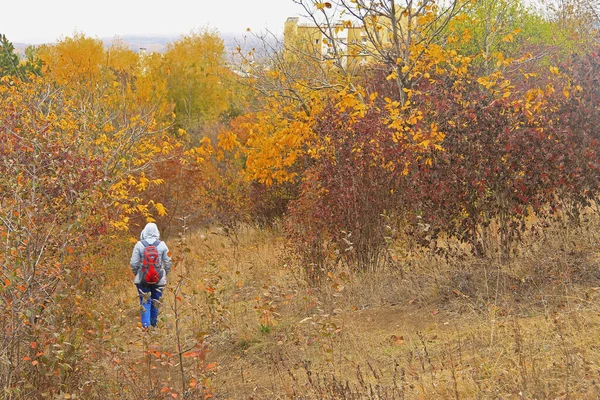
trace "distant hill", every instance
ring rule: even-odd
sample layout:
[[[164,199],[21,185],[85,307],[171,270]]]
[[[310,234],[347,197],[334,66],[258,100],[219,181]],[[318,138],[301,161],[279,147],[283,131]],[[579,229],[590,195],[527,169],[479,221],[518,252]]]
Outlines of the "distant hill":
[[[149,54],[154,52],[161,53],[166,51],[168,44],[178,39],[178,35],[165,36],[153,35],[127,35],[119,37],[130,46],[131,50],[138,52],[143,47]],[[229,57],[238,45],[248,51],[256,47],[260,47],[260,41],[254,37],[243,33],[220,33],[223,40],[226,53]],[[24,56],[25,50],[30,45],[26,43],[13,43],[17,53]],[[116,38],[101,38],[102,41],[105,46],[109,46]],[[276,41],[270,38],[269,42],[272,44]]]
[[[157,52],[161,53],[166,51],[168,44],[178,39],[180,36],[159,36],[127,35],[120,38],[130,45],[129,46],[133,51],[138,51],[142,48],[146,49],[147,52]],[[256,39],[244,39],[245,34],[241,33],[221,33],[220,35],[224,42],[225,49],[227,54],[231,53],[240,43],[245,47],[256,46]],[[105,46],[109,46],[113,42],[114,38],[103,38],[102,40]]]
[[[22,43],[12,43],[15,49],[15,52],[21,55],[23,55],[25,54],[25,50],[29,45],[30,44]]]
[[[131,50],[138,52],[143,47],[148,53],[157,52],[161,53],[166,50],[168,43],[175,41],[179,36],[154,36],[132,35],[127,35],[119,38],[128,44]],[[101,38],[105,46],[110,46],[115,38]]]

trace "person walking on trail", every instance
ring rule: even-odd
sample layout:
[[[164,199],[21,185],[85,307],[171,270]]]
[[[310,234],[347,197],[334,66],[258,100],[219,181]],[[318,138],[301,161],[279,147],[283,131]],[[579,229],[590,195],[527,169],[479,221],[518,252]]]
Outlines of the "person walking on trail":
[[[164,287],[167,282],[167,276],[171,267],[171,260],[169,250],[165,242],[160,240],[160,233],[155,223],[148,223],[142,231],[140,235],[140,241],[137,242],[133,250],[130,263],[132,272],[135,276],[134,282],[137,288],[139,294],[141,309],[141,324],[144,329],[150,326],[155,327],[157,324],[160,304],[160,300]]]

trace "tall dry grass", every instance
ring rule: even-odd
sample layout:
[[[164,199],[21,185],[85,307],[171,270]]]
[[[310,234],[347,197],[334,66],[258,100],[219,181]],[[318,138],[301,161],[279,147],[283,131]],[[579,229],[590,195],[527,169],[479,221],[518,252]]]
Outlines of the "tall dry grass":
[[[99,301],[112,312],[104,317],[114,325],[106,342],[99,345],[106,353],[98,367],[103,375],[99,385],[108,398],[203,398],[208,394],[220,399],[393,399],[444,398],[597,398],[600,394],[600,346],[597,340],[599,321],[598,221],[593,215],[580,227],[556,220],[540,234],[526,236],[509,259],[492,250],[484,260],[462,254],[443,258],[424,251],[394,249],[394,263],[376,273],[358,274],[341,265],[333,266],[329,275],[316,287],[304,278],[304,268],[287,249],[279,231],[244,227],[234,235],[210,228],[167,241],[178,260],[164,296],[160,327],[147,333],[139,329],[137,297],[133,285],[121,276]],[[107,272],[117,277],[126,266],[114,262]]]

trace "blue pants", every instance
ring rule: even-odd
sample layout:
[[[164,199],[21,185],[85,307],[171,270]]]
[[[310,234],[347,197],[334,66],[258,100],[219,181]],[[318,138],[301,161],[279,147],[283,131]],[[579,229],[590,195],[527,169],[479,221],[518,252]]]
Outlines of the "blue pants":
[[[164,286],[149,285],[141,284],[136,284],[139,293],[141,309],[141,321],[144,328],[148,327],[149,325],[156,326],[157,324],[159,310],[160,304],[160,300]]]

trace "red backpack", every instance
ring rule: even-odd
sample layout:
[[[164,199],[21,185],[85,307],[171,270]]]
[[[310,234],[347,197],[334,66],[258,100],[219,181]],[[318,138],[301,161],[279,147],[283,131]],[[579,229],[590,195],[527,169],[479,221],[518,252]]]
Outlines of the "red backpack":
[[[161,269],[162,269],[158,251],[157,248],[161,242],[158,240],[152,244],[150,244],[144,240],[140,241],[144,246],[141,279],[141,283],[153,285],[158,284],[162,276]]]

